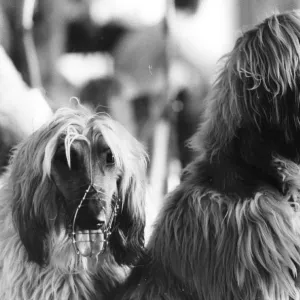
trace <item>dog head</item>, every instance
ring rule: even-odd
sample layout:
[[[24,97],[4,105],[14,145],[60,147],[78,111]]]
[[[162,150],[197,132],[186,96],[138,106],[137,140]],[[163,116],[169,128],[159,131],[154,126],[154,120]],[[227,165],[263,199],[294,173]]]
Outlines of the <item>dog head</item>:
[[[245,32],[238,38],[232,51],[224,57],[225,61],[216,80],[214,89],[208,99],[206,115],[198,133],[193,141],[193,145],[206,151],[211,158],[218,154],[228,151],[228,147],[233,145],[232,141],[237,142],[242,152],[248,153],[246,159],[253,163],[258,160],[270,162],[268,158],[273,152],[299,162],[300,146],[300,124],[299,120],[300,106],[299,93],[300,67],[300,17],[298,12],[293,11],[281,14],[273,15],[252,29]]]
[[[145,217],[144,212],[144,204],[146,177],[145,171],[146,161],[145,153],[142,147],[122,126],[105,115],[92,115],[87,112],[68,109],[60,109],[51,121],[33,134],[18,147],[13,157],[11,165],[11,180],[13,184],[13,214],[14,222],[23,244],[27,251],[29,260],[42,265],[48,263],[54,255],[60,255],[59,251],[65,251],[70,257],[77,252],[83,256],[95,256],[107,251],[111,253],[117,263],[130,265],[141,255],[143,250]]]

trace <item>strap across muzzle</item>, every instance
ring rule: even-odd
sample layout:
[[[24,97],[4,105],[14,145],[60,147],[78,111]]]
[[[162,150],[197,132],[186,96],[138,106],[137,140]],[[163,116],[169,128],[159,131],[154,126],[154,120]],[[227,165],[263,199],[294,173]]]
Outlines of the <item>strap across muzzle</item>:
[[[100,245],[95,245],[95,243],[101,243],[102,247],[96,251],[96,255],[104,253],[107,247],[109,242],[109,238],[114,228],[116,221],[117,216],[119,213],[122,205],[120,197],[116,197],[116,201],[114,201],[110,217],[107,223],[102,225],[101,227],[96,230],[86,231],[86,242],[90,243],[90,246],[88,247],[83,251],[79,244],[83,242],[82,237],[83,233],[80,233],[80,238],[78,233],[76,233],[76,223],[80,209],[85,205],[87,201],[91,201],[89,197],[87,197],[89,193],[102,193],[98,191],[93,183],[91,183],[86,190],[79,204],[76,209],[74,216],[72,220],[72,226],[71,237],[74,248],[77,254],[82,256],[89,257],[95,255],[93,249]],[[93,237],[98,237],[93,240],[92,236]]]

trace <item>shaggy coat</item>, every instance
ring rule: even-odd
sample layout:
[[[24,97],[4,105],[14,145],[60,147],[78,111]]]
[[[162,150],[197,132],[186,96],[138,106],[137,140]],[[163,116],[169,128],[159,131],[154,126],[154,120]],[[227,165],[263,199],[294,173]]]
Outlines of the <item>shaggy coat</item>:
[[[210,96],[207,100],[205,117],[191,144],[202,154],[184,170],[180,185],[168,195],[149,243],[148,259],[144,259],[134,271],[117,299],[128,300],[184,300],[278,300],[299,299],[300,291],[298,283],[300,260],[300,222],[299,218],[300,162],[300,18],[299,12],[288,12],[270,17],[238,38],[233,49],[226,57]]]
[[[145,216],[144,215],[144,200],[146,184],[145,166],[146,158],[143,148],[122,126],[104,115],[92,115],[87,112],[68,109],[60,109],[51,121],[33,134],[18,146],[14,153],[7,171],[0,180],[0,300],[98,300],[105,299],[111,289],[123,281],[130,268],[143,253]],[[121,206],[116,216],[105,248],[102,240],[103,236],[99,231],[100,226],[105,226],[113,211],[114,201],[120,198]],[[95,237],[102,239],[99,243],[93,244],[92,231]],[[85,193],[91,183],[95,186],[95,190]],[[76,210],[82,198],[86,198],[78,212]],[[71,240],[73,218],[75,239]]]

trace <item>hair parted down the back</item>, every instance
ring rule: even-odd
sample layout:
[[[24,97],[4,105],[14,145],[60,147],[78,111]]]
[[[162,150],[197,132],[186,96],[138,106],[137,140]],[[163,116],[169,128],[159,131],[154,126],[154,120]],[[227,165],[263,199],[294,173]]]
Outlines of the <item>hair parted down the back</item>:
[[[245,32],[238,38],[232,51],[223,57],[224,64],[220,70],[216,81],[207,102],[207,106],[204,122],[200,124],[201,128],[198,132],[198,138],[193,139],[193,146],[205,145],[206,150],[211,150],[212,154],[218,152],[232,140],[236,134],[238,129],[246,124],[258,130],[264,130],[263,126],[267,124],[284,128],[284,137],[288,140],[292,140],[294,131],[300,129],[300,123],[298,119],[300,103],[299,99],[300,55],[300,32],[299,11],[292,11],[287,13],[272,16],[253,28]]]
[[[148,245],[149,259],[142,262],[135,268],[123,289],[115,299],[129,300],[173,299],[180,300],[275,300],[300,299],[299,271],[300,265],[300,118],[300,15],[298,10],[273,15],[241,35],[237,40],[232,51],[223,58],[223,63],[206,103],[205,116],[190,144],[201,153],[184,171],[179,186],[167,196]]]

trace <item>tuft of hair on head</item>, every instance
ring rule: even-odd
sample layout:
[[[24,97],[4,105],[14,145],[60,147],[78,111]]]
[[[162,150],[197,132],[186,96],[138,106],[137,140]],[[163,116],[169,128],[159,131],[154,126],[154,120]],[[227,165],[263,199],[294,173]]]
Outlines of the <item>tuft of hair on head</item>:
[[[69,101],[71,109],[72,108],[77,110],[79,109],[83,109],[84,111],[85,107],[85,106],[82,105],[80,99],[78,97],[74,96],[73,96],[71,97],[70,97]]]
[[[66,133],[64,144],[65,144],[65,149],[67,162],[70,169],[71,169],[71,147],[72,143],[76,140],[82,140],[86,142],[88,146],[90,146],[90,142],[89,141],[84,135],[79,133],[77,129],[73,125],[69,125],[67,128]]]

